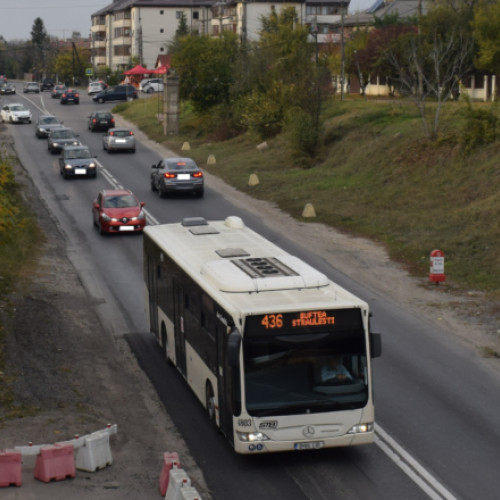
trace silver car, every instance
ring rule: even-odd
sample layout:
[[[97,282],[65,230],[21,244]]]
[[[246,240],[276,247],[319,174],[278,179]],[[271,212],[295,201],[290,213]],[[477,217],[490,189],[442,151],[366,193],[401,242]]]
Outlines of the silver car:
[[[110,153],[116,151],[127,151],[135,153],[136,149],[136,142],[134,134],[130,129],[122,128],[111,128],[103,137],[103,149]]]
[[[158,192],[160,197],[164,197],[168,194],[175,193],[192,193],[201,198],[204,194],[204,178],[202,172],[192,158],[163,158],[157,165],[152,165],[151,182],[151,189]]]

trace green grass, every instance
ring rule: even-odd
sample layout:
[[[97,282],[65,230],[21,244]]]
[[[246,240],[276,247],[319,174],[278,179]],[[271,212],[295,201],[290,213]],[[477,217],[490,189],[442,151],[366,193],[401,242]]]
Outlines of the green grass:
[[[448,103],[443,110],[439,139],[431,143],[425,136],[420,115],[413,103],[401,100],[371,101],[355,99],[333,101],[325,107],[322,146],[312,168],[301,168],[295,164],[285,138],[280,136],[267,141],[269,148],[259,152],[256,147],[262,140],[249,134],[221,142],[213,141],[214,131],[207,130],[206,121],[185,110],[181,114],[180,135],[164,136],[161,124],[156,118],[158,105],[156,96],[130,104],[122,112],[125,118],[134,122],[149,136],[181,155],[187,154],[180,149],[186,141],[192,146],[189,153],[203,168],[240,190],[260,199],[274,201],[280,208],[300,220],[305,203],[313,203],[317,217],[313,220],[352,234],[368,237],[385,245],[392,258],[401,263],[415,276],[426,277],[429,271],[429,253],[437,247],[446,253],[447,284],[461,290],[476,289],[485,291],[493,298],[500,296],[500,141],[495,142],[465,155],[461,142],[467,124],[467,103]],[[247,182],[251,174],[258,174],[259,185],[250,187]],[[491,110],[491,104],[473,103],[473,108]],[[207,165],[208,155],[215,155],[216,165]]]
[[[14,313],[8,300],[9,294],[17,290],[21,290],[24,284],[29,282],[29,278],[36,269],[36,264],[44,238],[38,226],[35,218],[25,204],[21,195],[21,188],[14,180],[11,162],[13,159],[0,157],[0,405],[2,411],[0,415],[0,422],[6,418],[31,414],[36,409],[15,405],[12,389],[13,379],[5,375],[5,356],[4,349],[10,316]]]

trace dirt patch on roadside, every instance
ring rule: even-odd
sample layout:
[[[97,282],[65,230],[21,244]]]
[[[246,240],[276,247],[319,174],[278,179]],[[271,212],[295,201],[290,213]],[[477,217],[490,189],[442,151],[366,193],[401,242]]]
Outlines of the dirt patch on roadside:
[[[0,408],[0,449],[33,444],[48,444],[71,439],[77,434],[81,436],[103,429],[108,423],[117,424],[118,432],[111,437],[113,465],[94,473],[77,472],[75,479],[46,484],[33,479],[34,459],[27,458],[23,464],[23,484],[21,488],[2,488],[1,498],[36,498],[40,500],[58,498],[123,499],[154,498],[159,496],[159,479],[165,451],[176,451],[192,482],[205,500],[211,498],[202,474],[190,455],[186,446],[157,397],[147,378],[139,367],[125,340],[112,339],[100,323],[93,300],[88,296],[73,266],[67,257],[65,238],[41,201],[33,185],[21,166],[16,166],[16,176],[47,240],[36,273],[11,296],[9,305],[3,304],[0,312],[6,331],[6,369],[0,379],[14,379],[15,402],[19,415],[34,415],[2,421],[10,408]]]

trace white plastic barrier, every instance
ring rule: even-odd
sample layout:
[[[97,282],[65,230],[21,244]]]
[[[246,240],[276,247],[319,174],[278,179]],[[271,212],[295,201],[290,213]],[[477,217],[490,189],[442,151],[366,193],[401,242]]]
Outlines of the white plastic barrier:
[[[98,435],[101,436],[101,434],[106,433],[108,436],[108,447],[109,445],[109,436],[118,432],[118,427],[115,423],[114,425],[109,424],[106,428],[101,430],[85,436],[76,436],[68,441],[63,441],[58,444],[64,445],[69,444],[73,445],[73,449],[78,449],[85,445],[86,441],[89,437]],[[48,446],[53,446],[50,444],[42,444],[34,445],[30,444],[27,446],[15,446],[14,449],[21,452],[21,455],[26,456],[32,456],[39,455],[42,448],[46,448]]]
[[[195,488],[191,486],[182,486],[180,491],[181,493],[181,500],[202,500],[201,496]]]
[[[86,437],[84,446],[79,448],[76,456],[75,463],[77,469],[90,472],[94,472],[107,466],[111,465],[113,461],[109,441],[110,437],[107,431],[101,431],[92,434]]]
[[[191,483],[190,479],[185,471],[181,469],[174,465],[170,470],[169,475],[169,480],[167,489],[165,497],[165,500],[181,500],[181,488],[184,486],[190,487]]]

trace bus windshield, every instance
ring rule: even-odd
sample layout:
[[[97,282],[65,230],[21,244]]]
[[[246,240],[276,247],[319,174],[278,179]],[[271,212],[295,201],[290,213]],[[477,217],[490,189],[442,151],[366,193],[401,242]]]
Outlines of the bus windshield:
[[[287,415],[347,410],[362,408],[368,403],[368,377],[365,336],[361,328],[356,330],[318,331],[311,333],[280,333],[254,336],[247,331],[243,341],[246,403],[246,408],[250,416]]]

